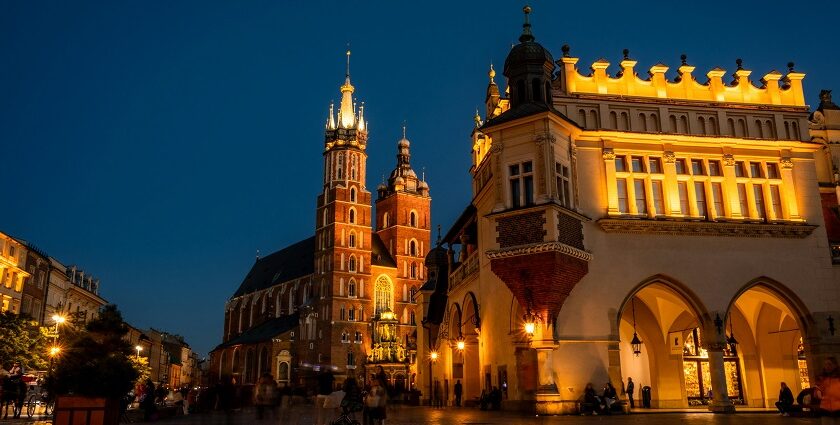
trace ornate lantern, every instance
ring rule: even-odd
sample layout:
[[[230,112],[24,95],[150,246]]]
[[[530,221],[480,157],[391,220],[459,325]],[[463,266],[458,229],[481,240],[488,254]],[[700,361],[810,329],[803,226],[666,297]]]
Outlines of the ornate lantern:
[[[639,338],[636,331],[635,305],[635,297],[631,299],[633,326],[634,333],[631,342],[631,346],[634,354],[637,358],[641,354],[641,350],[642,342]]]

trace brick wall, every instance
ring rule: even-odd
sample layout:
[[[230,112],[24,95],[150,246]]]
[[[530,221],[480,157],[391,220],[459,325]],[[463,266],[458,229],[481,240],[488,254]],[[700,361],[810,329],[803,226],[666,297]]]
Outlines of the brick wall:
[[[546,232],[544,228],[546,219],[543,211],[536,211],[505,217],[497,218],[497,230],[498,234],[497,241],[501,248],[513,246],[543,242]]]
[[[558,218],[558,241],[562,243],[579,249],[583,249],[583,242],[582,223],[577,219],[566,214],[560,213]]]

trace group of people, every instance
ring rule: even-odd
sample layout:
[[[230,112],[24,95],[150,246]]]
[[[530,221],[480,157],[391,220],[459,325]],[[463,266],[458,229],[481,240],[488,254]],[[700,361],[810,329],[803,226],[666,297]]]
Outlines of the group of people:
[[[611,382],[607,382],[603,389],[600,397],[596,392],[592,383],[587,383],[585,387],[581,408],[581,414],[583,415],[588,413],[594,415],[611,413],[618,400],[618,395],[616,389]],[[631,377],[628,382],[628,387],[633,385]],[[632,394],[630,398],[632,401]]]
[[[316,425],[324,425],[334,423],[332,419],[339,413],[339,418],[335,422],[340,424],[340,418],[351,416],[358,412],[362,412],[363,422],[367,425],[382,425],[387,416],[387,405],[389,393],[389,383],[381,366],[379,371],[371,376],[368,384],[363,387],[354,377],[346,379],[340,389],[335,390],[334,383],[335,379],[331,372],[327,371],[318,375],[318,393],[315,403],[317,411]]]
[[[806,408],[815,412],[822,417],[824,424],[840,424],[840,369],[836,357],[829,357],[824,361],[823,370],[818,377],[814,387],[805,389],[795,399],[791,390],[785,382],[781,382],[780,386],[779,399],[775,404],[781,416],[787,416],[796,411],[800,411]]]

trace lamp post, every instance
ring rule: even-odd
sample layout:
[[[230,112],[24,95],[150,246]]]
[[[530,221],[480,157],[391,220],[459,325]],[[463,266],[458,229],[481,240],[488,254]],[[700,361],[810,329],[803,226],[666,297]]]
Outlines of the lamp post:
[[[136,358],[138,361],[140,357],[140,353],[143,349],[143,347],[138,344],[134,347],[136,351]]]
[[[638,358],[641,353],[642,342],[639,338],[636,331],[635,305],[635,297],[631,299],[632,310],[633,324],[633,328],[634,332],[633,337],[631,340],[631,345],[633,352],[634,356]]]
[[[430,397],[429,403],[430,407],[434,407],[435,391],[433,384],[433,365],[437,360],[439,356],[438,352],[433,349],[430,353],[429,369]]]

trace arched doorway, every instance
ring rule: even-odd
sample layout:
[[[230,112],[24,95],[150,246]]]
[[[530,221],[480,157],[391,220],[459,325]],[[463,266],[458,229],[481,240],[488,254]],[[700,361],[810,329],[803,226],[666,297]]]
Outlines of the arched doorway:
[[[655,276],[641,284],[629,295],[622,306],[618,317],[620,373],[623,382],[632,377],[635,385],[634,400],[641,406],[642,388],[651,386],[651,408],[681,408],[706,404],[708,392],[711,388],[708,358],[703,359],[703,330],[708,314],[705,308],[691,292],[678,282],[663,276]],[[631,343],[635,334],[642,343],[636,353]]]
[[[772,407],[778,396],[781,382],[785,382],[795,395],[811,385],[812,372],[809,368],[806,346],[808,331],[812,321],[810,314],[799,299],[790,291],[779,283],[767,278],[760,278],[749,283],[736,294],[729,306],[725,327],[730,347],[729,351],[738,353],[743,371],[743,402],[752,407]]]
[[[461,340],[464,342],[462,350],[456,340],[456,349],[460,352],[463,363],[464,374],[461,381],[463,391],[462,400],[470,400],[479,398],[481,393],[481,369],[479,353],[478,328],[480,324],[478,308],[475,297],[472,293],[468,293],[464,300],[461,322]]]

